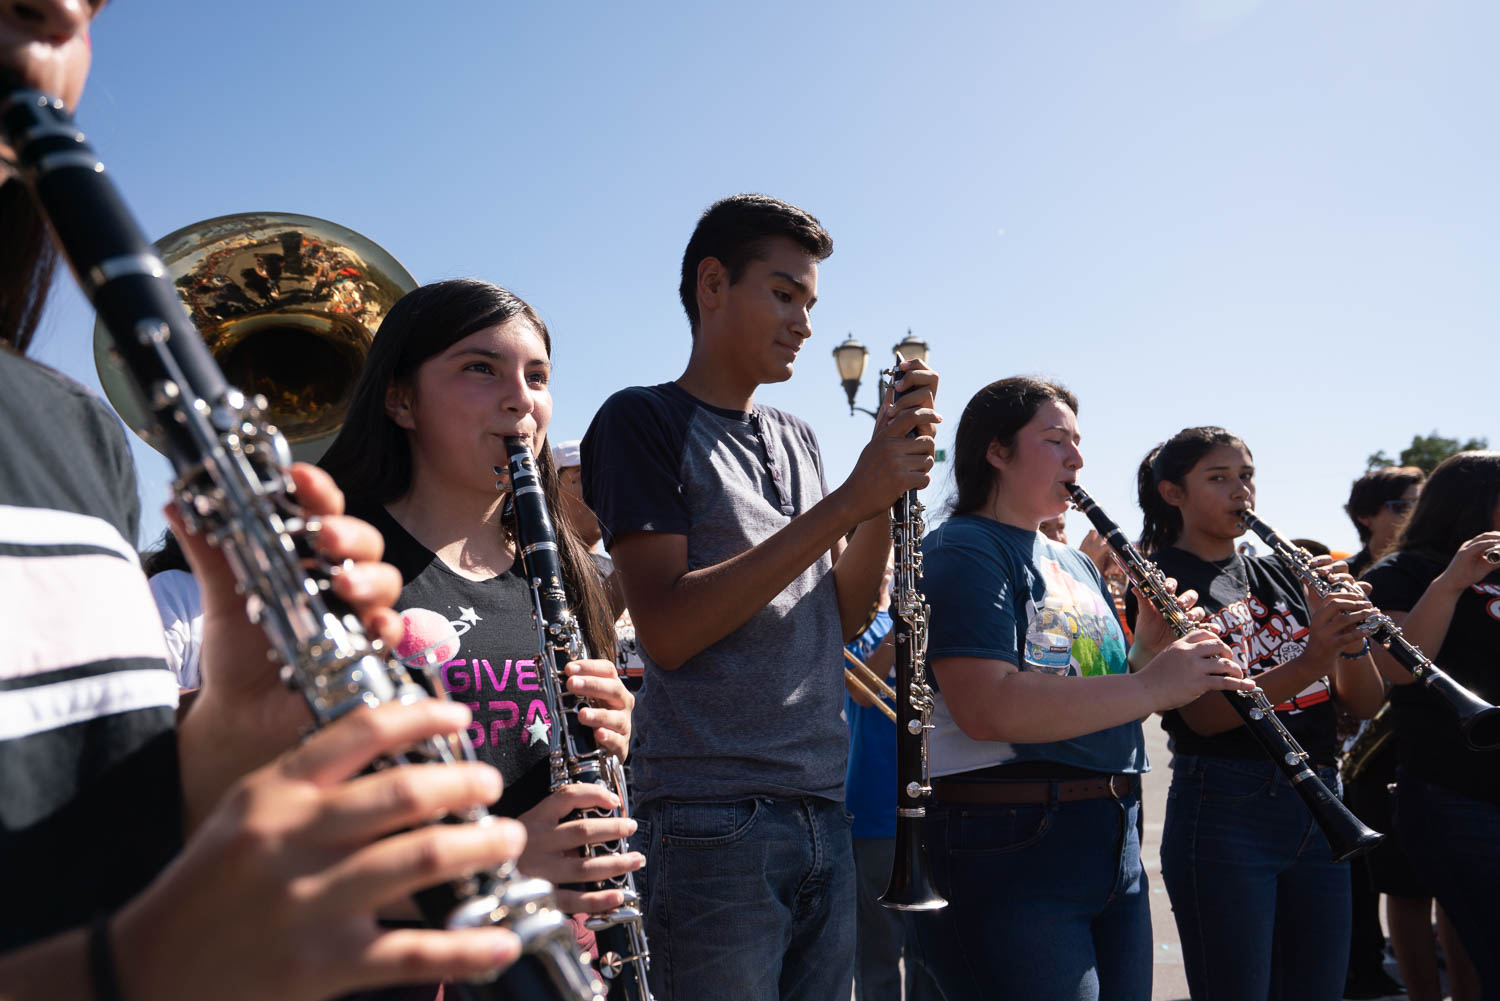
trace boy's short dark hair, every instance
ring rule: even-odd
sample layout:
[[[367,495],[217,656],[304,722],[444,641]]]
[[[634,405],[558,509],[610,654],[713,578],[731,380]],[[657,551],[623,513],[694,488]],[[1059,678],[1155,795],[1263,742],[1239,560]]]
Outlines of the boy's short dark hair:
[[[696,295],[697,271],[702,259],[714,257],[726,266],[731,284],[739,280],[749,263],[762,257],[768,241],[778,236],[789,238],[820,262],[833,252],[832,239],[817,219],[802,209],[770,196],[755,194],[738,194],[718,201],[705,211],[693,232],[683,256],[680,290],[680,297],[695,336],[699,327],[700,319]]]
[[[1374,517],[1387,501],[1399,499],[1411,486],[1423,484],[1426,476],[1420,468],[1411,466],[1393,466],[1378,468],[1367,472],[1353,484],[1345,510],[1356,528],[1361,544],[1368,544],[1372,532],[1359,520],[1363,517]]]

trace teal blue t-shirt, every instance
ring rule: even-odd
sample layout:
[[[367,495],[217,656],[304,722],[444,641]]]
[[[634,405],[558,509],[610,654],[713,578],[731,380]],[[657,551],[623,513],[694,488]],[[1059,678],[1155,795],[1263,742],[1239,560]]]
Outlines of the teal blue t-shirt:
[[[1004,660],[1026,671],[1086,677],[1127,673],[1127,648],[1117,615],[1092,562],[1078,551],[1056,543],[1039,534],[975,515],[958,515],[936,528],[923,541],[923,588],[931,610],[927,661],[958,657]],[[1141,724],[1134,721],[1068,740],[1026,744],[975,740],[960,732],[939,692],[930,749],[933,776],[951,775],[1001,764],[1046,762],[1111,773],[1137,773],[1148,769]],[[1087,697],[1088,684],[1077,685],[1078,698]]]

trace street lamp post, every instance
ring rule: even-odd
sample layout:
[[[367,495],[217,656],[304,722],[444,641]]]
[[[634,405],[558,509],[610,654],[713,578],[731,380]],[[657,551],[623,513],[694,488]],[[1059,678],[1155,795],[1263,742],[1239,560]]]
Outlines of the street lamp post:
[[[875,418],[879,412],[857,406],[855,402],[868,358],[868,351],[864,345],[853,339],[852,334],[832,350],[840,379],[848,399],[851,416],[857,411]],[[926,362],[931,347],[924,341],[915,337],[909,328],[906,337],[891,348],[898,361],[915,359]],[[882,370],[878,383],[879,400],[883,401],[888,386]]]

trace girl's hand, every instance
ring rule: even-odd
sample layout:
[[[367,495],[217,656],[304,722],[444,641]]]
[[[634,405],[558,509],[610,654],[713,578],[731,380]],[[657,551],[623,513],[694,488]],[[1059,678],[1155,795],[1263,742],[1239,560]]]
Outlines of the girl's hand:
[[[1375,609],[1364,595],[1338,593],[1330,596],[1315,607],[1303,656],[1324,667],[1338,653],[1357,654],[1367,641],[1360,627],[1364,620],[1375,614]]]
[[[1489,531],[1476,536],[1463,543],[1439,578],[1453,591],[1461,591],[1476,584],[1500,568],[1500,564],[1488,562],[1484,555],[1500,546],[1500,531]]]
[[[1235,661],[1231,650],[1211,630],[1197,629],[1181,639],[1175,641],[1147,664],[1137,675],[1151,693],[1155,712],[1184,706],[1210,691],[1250,691],[1256,687],[1254,681],[1244,677],[1244,672]]]
[[[1367,595],[1371,589],[1371,585],[1359,582],[1349,573],[1348,564],[1341,560],[1335,560],[1328,555],[1312,556],[1309,564],[1331,583],[1343,587],[1349,594],[1354,594],[1355,590]],[[1316,611],[1323,599],[1310,589],[1305,589],[1311,610]]]
[[[1134,663],[1148,663],[1178,638],[1155,607],[1146,598],[1139,589],[1133,589],[1138,603],[1138,611],[1130,660]],[[1190,589],[1180,594],[1176,593],[1176,579],[1166,578],[1166,586],[1186,611],[1191,622],[1195,625],[1201,624],[1206,616],[1205,610],[1196,605],[1198,598],[1197,591]]]
[[[593,659],[567,663],[565,668],[567,690],[574,695],[588,699],[594,706],[581,708],[578,715],[581,722],[593,728],[596,744],[606,752],[624,761],[627,757],[631,731],[631,714],[635,699],[620,679],[616,664],[607,660]]]
[[[524,873],[556,883],[559,908],[566,913],[599,913],[624,905],[624,892],[617,890],[576,891],[562,888],[566,884],[596,882],[635,871],[646,864],[643,854],[626,850],[629,836],[636,830],[636,822],[626,817],[584,816],[569,819],[574,813],[621,811],[620,800],[599,784],[572,784],[560,788],[519,818],[527,831],[527,845],[517,865]],[[623,849],[618,853],[585,859],[583,847],[591,845]]]
[[[1366,638],[1359,625],[1377,611],[1366,597],[1371,585],[1357,583],[1349,573],[1346,564],[1325,555],[1312,557],[1309,564],[1334,585],[1341,585],[1346,589],[1321,599],[1311,588],[1304,589],[1313,615],[1304,656],[1320,665],[1326,665],[1336,651],[1352,655],[1357,654],[1365,644]]]

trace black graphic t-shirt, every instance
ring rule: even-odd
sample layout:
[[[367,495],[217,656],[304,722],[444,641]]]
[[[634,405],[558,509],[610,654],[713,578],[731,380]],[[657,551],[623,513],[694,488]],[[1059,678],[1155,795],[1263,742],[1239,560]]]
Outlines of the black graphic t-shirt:
[[[1176,579],[1178,591],[1197,590],[1200,605],[1209,613],[1208,622],[1220,628],[1226,644],[1236,652],[1236,659],[1251,677],[1294,659],[1304,651],[1308,641],[1311,616],[1301,585],[1274,556],[1243,558],[1237,554],[1218,562],[1206,561],[1182,549],[1168,547],[1151,557],[1166,575]],[[1332,765],[1336,758],[1335,715],[1328,678],[1319,678],[1292,698],[1275,706],[1280,721],[1317,764]],[[1264,758],[1264,750],[1242,726],[1210,737],[1194,733],[1176,709],[1163,714],[1163,727],[1171,734],[1173,752],[1241,759]],[[1133,593],[1128,598],[1132,628],[1135,621],[1136,605]]]
[[[1488,802],[1500,804],[1500,751],[1472,751],[1461,738],[1454,716],[1439,699],[1415,684],[1394,687],[1391,695],[1400,764],[1433,784]],[[1460,684],[1490,703],[1500,702],[1500,570],[1464,590],[1456,603],[1450,626],[1439,649],[1423,651]],[[1385,612],[1409,612],[1447,564],[1412,553],[1395,553],[1376,564],[1363,578],[1375,587],[1370,599]]]
[[[548,741],[550,724],[536,663],[538,647],[532,620],[530,591],[523,577],[513,570],[488,580],[474,581],[457,574],[409,534],[381,505],[350,503],[350,513],[372,523],[386,539],[385,560],[400,569],[405,583],[396,607],[408,631],[397,653],[404,659],[422,650],[432,649],[436,662],[428,671],[456,701],[469,705],[474,717],[468,732],[479,758],[497,768],[503,775],[504,791],[495,812],[517,817],[549,794]]]

